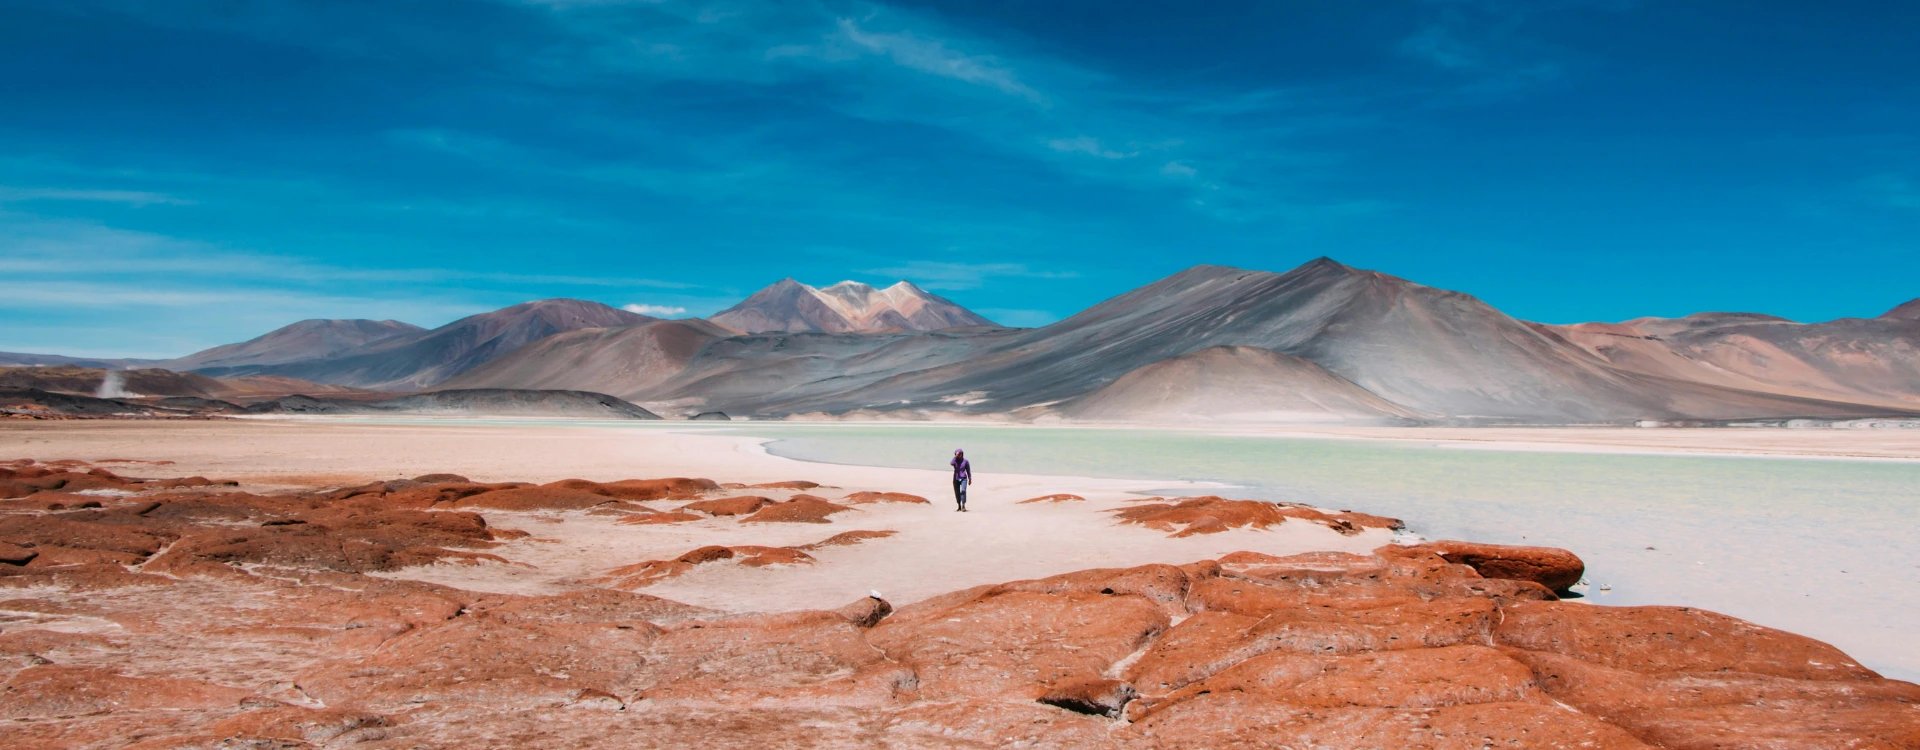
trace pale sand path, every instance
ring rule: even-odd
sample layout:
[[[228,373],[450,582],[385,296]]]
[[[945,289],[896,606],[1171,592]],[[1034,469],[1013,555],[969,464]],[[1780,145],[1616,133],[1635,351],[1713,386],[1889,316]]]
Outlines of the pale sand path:
[[[352,484],[438,472],[460,473],[478,481],[641,478],[691,476],[750,483],[803,479],[833,486],[810,492],[835,500],[856,489],[898,491],[927,496],[933,505],[866,504],[825,524],[741,524],[727,518],[668,525],[619,525],[612,517],[573,512],[486,512],[491,524],[534,534],[490,551],[518,564],[440,565],[404,570],[395,575],[476,590],[534,593],[558,591],[619,566],[678,555],[705,545],[801,546],[850,530],[894,530],[893,537],[815,551],[816,564],[757,569],[728,564],[711,565],[641,590],[674,600],[732,611],[768,611],[839,606],[876,590],[898,605],[969,586],[1052,575],[1090,568],[1190,562],[1244,549],[1281,555],[1320,550],[1362,553],[1392,541],[1384,530],[1344,537],[1317,524],[1289,523],[1264,531],[1242,530],[1177,539],[1140,527],[1114,525],[1106,512],[1150,490],[1184,486],[1177,483],[1030,475],[984,474],[970,494],[969,514],[953,512],[946,469],[919,470],[808,463],[767,455],[759,438],[647,429],[464,424],[374,425],[322,420],[175,422],[57,422],[0,424],[0,457],[170,460],[172,466],[127,468],[125,474],[235,478],[259,488]],[[1060,491],[1083,495],[1087,502],[1021,505],[1017,501]],[[791,492],[740,490],[780,498]]]

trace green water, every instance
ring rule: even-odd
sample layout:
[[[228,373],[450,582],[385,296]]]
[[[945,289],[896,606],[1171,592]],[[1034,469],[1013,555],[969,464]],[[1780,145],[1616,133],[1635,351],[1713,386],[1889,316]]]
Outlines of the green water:
[[[1579,553],[1589,564],[1588,601],[1607,605],[1670,604],[1705,607],[1831,642],[1889,676],[1920,679],[1920,557],[1913,530],[1920,517],[1920,463],[1907,462],[1480,450],[1414,442],[1231,436],[1141,430],[915,425],[768,425],[733,426],[728,432],[771,438],[775,455],[822,462],[942,469],[954,448],[965,448],[982,483],[1000,472],[1219,482],[1229,496],[1295,501],[1400,517],[1422,536],[1566,547]]]

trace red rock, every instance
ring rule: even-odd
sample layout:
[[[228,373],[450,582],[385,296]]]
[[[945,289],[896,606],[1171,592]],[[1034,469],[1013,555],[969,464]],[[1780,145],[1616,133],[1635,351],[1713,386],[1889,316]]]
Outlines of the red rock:
[[[403,481],[361,494],[160,491],[149,501],[53,514],[9,504],[0,521],[40,541],[4,539],[38,555],[26,566],[1,564],[0,707],[8,747],[395,746],[814,746],[824,737],[916,747],[1275,747],[1899,748],[1920,746],[1920,686],[1881,679],[1827,645],[1694,609],[1601,607],[1556,602],[1538,581],[1492,578],[1429,549],[1277,556],[1246,552],[1193,563],[1084,571],[947,593],[899,609],[870,597],[833,609],[740,617],[582,583],[554,597],[483,593],[360,573],[415,560],[459,560],[503,537],[478,514],[396,506],[394,497],[463,484]],[[805,551],[874,538],[886,532],[851,532],[799,547],[705,547],[651,564],[669,566],[785,564],[806,559]],[[150,558],[139,574],[105,562],[39,567],[45,556]],[[1339,515],[1279,506],[1281,518],[1337,525]],[[1169,522],[1170,531],[1237,520],[1224,514]],[[586,492],[620,509],[634,506],[586,489],[549,486],[539,493]],[[178,540],[157,555],[146,551],[153,540]],[[6,472],[43,466],[0,461]]]
[[[392,723],[387,717],[372,713],[347,709],[309,708],[282,704],[244,713],[211,725],[210,735],[222,739],[282,740],[304,744],[353,743],[384,739],[387,735],[383,730]]]
[[[812,564],[814,559],[798,549],[747,545],[733,547],[713,545],[696,549],[669,560],[654,560],[617,568],[593,580],[623,589],[639,588],[667,578],[675,577],[692,571],[698,566],[724,561],[732,561],[747,567],[764,567],[774,565]]]
[[[707,546],[688,552],[675,559],[675,561],[691,565],[698,565],[703,563],[732,558],[735,554],[732,548],[723,546]]]
[[[803,551],[811,551],[828,547],[855,545],[870,539],[886,538],[896,535],[897,531],[887,530],[856,530],[837,534],[824,540],[794,548]]]
[[[1131,684],[1120,681],[1104,678],[1074,678],[1050,687],[1036,700],[1041,703],[1055,706],[1079,713],[1116,718],[1120,716],[1126,705],[1138,696]]]
[[[881,492],[863,491],[852,493],[844,497],[842,502],[852,504],[887,503],[922,504],[930,504],[929,500],[921,496],[897,492]]]
[[[836,613],[845,618],[857,627],[866,628],[873,627],[895,610],[890,603],[881,598],[869,596],[855,601],[838,609]]]
[[[719,485],[712,480],[699,478],[666,478],[662,479],[631,479],[601,484],[598,491],[609,496],[629,500],[690,499],[708,491],[719,489]]]
[[[0,564],[13,565],[25,565],[39,554],[36,551],[7,542],[0,542]]]
[[[748,515],[775,501],[768,498],[759,496],[736,496],[699,501],[680,506],[680,510],[697,512],[715,516],[741,516]]]
[[[140,486],[142,490],[161,489],[173,489],[207,487],[221,486],[226,487],[238,486],[238,482],[231,480],[211,480],[205,477],[196,476],[192,477],[142,481]]]
[[[547,510],[578,510],[591,508],[613,502],[609,496],[579,489],[545,486],[490,491],[461,498],[450,504],[457,508],[481,508],[520,511]]]
[[[742,486],[746,487],[764,489],[779,489],[808,490],[821,487],[820,483],[802,480],[770,482]]]
[[[1084,497],[1072,494],[1059,493],[1042,496],[1020,501],[1018,504],[1050,503],[1067,502],[1078,502],[1085,501]]]
[[[249,690],[184,679],[130,676],[99,668],[49,664],[23,669],[0,687],[0,715],[15,720],[60,718],[127,710],[163,708],[177,710],[222,708],[231,706],[249,694]]]
[[[1392,548],[1382,551],[1386,554],[1410,554],[1429,553],[1436,554],[1451,563],[1467,565],[1486,578],[1534,581],[1553,591],[1563,591],[1579,582],[1584,573],[1584,563],[1578,556],[1564,549],[1545,547],[1501,545],[1443,540],[1413,546]]]
[[[886,626],[891,617],[872,629],[862,628],[839,612],[813,611],[738,617],[679,625],[666,630],[648,651],[647,674],[640,682],[649,701],[721,701],[740,705],[787,706],[834,706],[880,708],[896,705],[903,688],[913,683],[913,673],[892,661],[869,641],[869,635]]]
[[[1582,711],[1631,730],[1640,737],[1671,747],[1827,747],[1840,737],[1872,736],[1894,747],[1920,747],[1920,723],[1898,709],[1920,705],[1920,686],[1899,682],[1792,678],[1725,671],[1655,674],[1605,667],[1558,654],[1509,649],[1509,653],[1532,668],[1537,681],[1550,696]]]
[[[158,529],[141,528],[130,525],[87,522],[105,517],[94,511],[95,515],[66,514],[54,515],[20,515],[0,517],[0,538],[21,546],[37,548],[46,547],[60,547],[121,553],[138,560],[154,553],[171,541],[175,535]]]
[[[704,520],[706,516],[680,511],[671,511],[667,512],[637,513],[619,519],[616,523],[632,525],[646,525],[679,523]]]
[[[30,468],[12,472],[12,476],[0,478],[0,498],[10,498],[25,497],[39,492],[56,490],[70,492],[105,489],[118,490],[137,490],[139,486],[135,482],[116,476],[109,472],[93,473],[66,471],[54,471]]]
[[[738,553],[744,555],[740,560],[740,564],[750,567],[763,567],[777,565],[811,564],[816,560],[797,548],[753,546],[738,546],[733,549]]]
[[[1240,528],[1264,529],[1293,518],[1325,526],[1345,535],[1356,534],[1367,528],[1393,529],[1403,526],[1397,519],[1353,513],[1328,513],[1304,506],[1251,500],[1233,500],[1212,496],[1182,498],[1174,503],[1146,503],[1113,511],[1120,522],[1138,524],[1170,533],[1176,538]]]
[[[602,589],[586,589],[548,596],[526,597],[508,597],[500,601],[484,603],[488,616],[511,622],[603,624],[636,626],[649,623],[670,623],[716,615],[713,611],[649,595]]]
[[[1044,687],[1075,679],[1093,679],[1167,628],[1169,618],[1156,603],[1138,595],[1105,595],[1072,590],[1056,593],[1016,590],[1005,587],[984,587],[924,601],[901,609],[872,629],[868,640],[917,674],[922,698],[942,700],[966,697],[1012,696],[1039,697]]]
[[[1764,627],[1718,613],[1686,607],[1604,607],[1564,602],[1518,602],[1502,607],[1502,618],[1493,633],[1498,643],[1524,649],[1565,655],[1601,666],[1652,674],[1728,671],[1802,679],[1861,680],[1879,677],[1834,647],[1812,639]]]
[[[576,693],[566,704],[567,708],[619,711],[626,709],[626,703],[618,697],[604,691],[592,688],[584,688]]]
[[[497,490],[516,489],[516,486],[457,482],[445,482],[412,486],[385,493],[381,498],[383,504],[389,507],[426,509],[445,504],[454,504],[463,499]]]
[[[828,516],[852,509],[816,498],[803,497],[768,505],[754,513],[741,519],[741,523],[780,522],[791,523],[830,523]]]

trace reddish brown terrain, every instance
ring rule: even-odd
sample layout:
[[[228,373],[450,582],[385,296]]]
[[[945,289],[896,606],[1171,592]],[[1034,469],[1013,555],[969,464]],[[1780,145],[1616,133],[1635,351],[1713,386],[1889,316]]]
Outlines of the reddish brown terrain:
[[[574,517],[680,515],[721,521],[745,534],[786,527],[747,520],[834,522],[863,514],[855,500],[747,495],[703,479],[484,484],[445,474],[347,487],[269,491],[197,477],[167,478],[164,464],[9,461],[0,471],[0,748],[348,747],[675,747],[1920,748],[1920,686],[1881,678],[1829,645],[1694,608],[1598,606],[1557,600],[1552,590],[1578,574],[1579,558],[1561,550],[1455,543],[1282,557],[1246,552],[1186,564],[1104,569],[970,588],[898,606],[878,598],[819,602],[814,610],[732,615],[627,590],[698,567],[807,565],[820,550],[885,538],[886,530],[821,531],[809,545],[692,545],[672,559],[644,561],[552,594],[490,593],[394,577],[419,565],[512,569],[526,564],[503,556],[528,533],[500,527],[488,514],[540,512],[558,529]],[[1291,522],[1372,527],[1393,520],[1285,505],[1272,512],[1218,497],[1136,503],[1115,519],[1173,535]]]

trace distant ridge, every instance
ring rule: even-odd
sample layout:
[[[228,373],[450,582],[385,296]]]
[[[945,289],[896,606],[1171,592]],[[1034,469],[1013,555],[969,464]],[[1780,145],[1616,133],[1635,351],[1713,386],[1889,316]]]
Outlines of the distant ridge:
[[[736,334],[704,319],[655,321],[631,326],[577,329],[546,337],[444,383],[447,388],[524,388],[557,389],[598,392],[623,397],[645,392],[681,373],[705,345]]]
[[[547,389],[608,394],[662,414],[722,412],[743,418],[817,416],[922,418],[946,415],[1024,420],[1050,418],[1186,423],[1197,420],[1567,424],[1700,423],[1754,419],[1920,418],[1920,299],[1874,317],[1805,324],[1768,315],[1732,311],[1570,326],[1519,321],[1479,299],[1321,257],[1282,273],[1200,264],[1099,303],[1058,323],[1035,329],[1006,329],[905,281],[882,290],[850,281],[819,289],[786,278],[711,319],[661,320],[582,300],[542,300],[471,316],[430,331],[390,321],[308,321],[182,360],[231,364],[198,367],[195,373],[222,378],[217,397],[248,401],[324,386],[407,392],[447,389]],[[72,376],[41,370],[18,374],[12,386],[84,394],[104,375]],[[139,378],[153,394],[205,399],[212,385],[154,374]],[[47,363],[63,357],[20,355]]]
[[[929,293],[904,280],[883,290],[848,280],[823,288],[816,288],[788,278],[761,290],[740,303],[711,317],[713,322],[733,330],[748,333],[781,332],[869,333],[884,332],[927,331],[973,326],[994,326],[993,322],[939,296]]]
[[[424,333],[426,329],[407,323],[391,320],[348,319],[344,320],[310,319],[288,325],[247,341],[215,347],[163,363],[167,369],[182,370],[276,364],[332,357],[399,337]]]
[[[525,303],[463,318],[436,329],[397,336],[333,357],[325,357],[268,365],[200,368],[200,372],[219,376],[257,374],[282,375],[320,382],[372,389],[413,390],[428,389],[535,341],[561,332],[586,328],[632,325],[657,320],[599,303],[572,299],[551,299]]]

